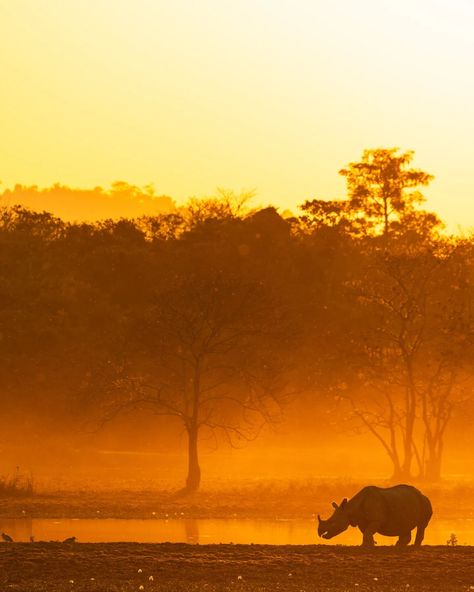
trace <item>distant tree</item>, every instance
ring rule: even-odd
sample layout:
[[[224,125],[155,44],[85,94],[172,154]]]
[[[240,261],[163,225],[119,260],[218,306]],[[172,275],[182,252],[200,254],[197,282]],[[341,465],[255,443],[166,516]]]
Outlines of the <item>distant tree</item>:
[[[303,393],[294,406],[308,426],[316,424],[337,399],[333,423],[341,425],[348,412],[353,428],[370,432],[390,458],[396,479],[422,478],[437,479],[441,472],[445,441],[454,410],[470,397],[466,387],[471,379],[474,348],[472,309],[474,274],[473,237],[462,240],[442,237],[438,216],[415,207],[422,198],[414,190],[432,177],[409,168],[412,154],[389,150],[366,151],[361,163],[352,163],[345,172],[350,190],[347,201],[305,201],[300,219],[285,220],[274,207],[250,210],[247,195],[223,192],[202,201],[193,199],[180,208],[132,219],[109,217],[95,223],[67,223],[46,212],[32,212],[18,205],[0,210],[0,385],[3,405],[28,418],[40,409],[43,416],[58,419],[57,427],[83,419],[98,426],[127,411],[167,417],[186,434],[188,454],[186,491],[195,491],[201,483],[200,442],[208,435],[235,443],[256,437],[263,426],[278,423],[291,393]],[[16,187],[13,198],[23,193],[30,199],[71,197],[84,207],[97,196],[105,203],[127,203],[133,211],[137,198],[151,207],[157,205],[153,189],[118,183],[110,190],[78,191],[56,186],[48,190]]]
[[[424,186],[429,184],[433,176],[421,170],[408,168],[415,154],[411,151],[400,153],[398,148],[386,149],[385,148],[364,150],[361,161],[349,163],[348,167],[338,171],[346,178],[351,209],[357,212],[361,212],[373,223],[382,227],[383,235],[387,237],[391,230],[391,224],[413,210],[414,205],[421,203],[424,199],[420,192],[415,190],[419,185]]]
[[[306,231],[313,232],[328,230],[333,230],[345,234],[353,236],[358,236],[366,234],[368,222],[362,215],[358,215],[354,213],[348,200],[321,200],[316,199],[305,201],[300,207],[303,213],[299,219]]]
[[[376,253],[364,276],[352,287],[360,317],[356,318],[352,336],[360,353],[354,355],[352,362],[357,367],[352,384],[342,396],[350,402],[352,415],[377,439],[392,461],[394,479],[410,479],[416,464],[419,477],[435,480],[440,478],[444,438],[454,408],[464,396],[462,378],[466,365],[467,343],[470,323],[469,314],[470,289],[465,280],[466,272],[452,248],[441,245],[434,249],[426,248],[413,252]]]
[[[176,213],[172,213],[168,214],[162,214],[155,216],[144,216],[138,219],[138,225],[143,231],[147,239],[153,242],[167,240],[171,240],[178,239],[186,230],[187,223],[182,214]]]
[[[0,386],[4,411],[6,406],[21,408],[24,404],[32,413],[42,407],[44,411],[47,406],[46,398],[38,396],[38,391],[52,393],[51,382],[53,361],[60,348],[61,338],[60,328],[63,320],[64,304],[62,297],[62,278],[60,272],[60,245],[67,232],[67,225],[57,218],[45,212],[32,212],[19,206],[0,210]]]
[[[221,431],[230,443],[244,439],[251,439],[258,433],[262,423],[275,421],[279,414],[283,396],[281,372],[271,345],[270,312],[272,304],[266,300],[258,286],[250,284],[244,285],[239,279],[225,278],[219,274],[212,278],[185,280],[170,291],[162,293],[151,314],[148,334],[154,363],[147,365],[149,401],[166,413],[173,414],[183,422],[188,438],[188,474],[185,488],[190,491],[197,489],[200,483],[200,469],[198,459],[198,439],[201,430]]]
[[[188,441],[188,471],[185,490],[191,492],[198,489],[202,478],[198,454],[200,436],[204,433],[221,434],[230,444],[255,438],[263,425],[278,421],[288,394],[284,376],[287,366],[282,355],[290,332],[287,319],[282,314],[281,294],[260,272],[254,273],[254,264],[258,265],[258,257],[249,258],[239,249],[244,234],[255,237],[255,224],[262,232],[270,224],[282,223],[289,238],[288,226],[275,214],[275,218],[267,213],[260,219],[257,214],[247,221],[214,218],[210,227],[206,219],[192,226],[186,235],[167,243],[165,250],[151,250],[145,274],[155,280],[145,288],[149,291],[146,303],[118,313],[122,320],[115,323],[103,362],[96,367],[87,390],[90,394],[89,405],[100,425],[121,413],[142,409],[156,415],[173,417],[185,430]],[[214,231],[216,224],[228,229],[226,234]]]
[[[248,203],[254,196],[254,192],[244,192],[237,194],[229,190],[218,188],[216,196],[201,198],[191,197],[181,210],[181,214],[187,224],[187,230],[202,226],[204,223],[214,221],[221,225],[223,221],[228,221],[239,218],[249,213]]]
[[[410,249],[413,246],[416,250],[420,244],[427,244],[431,242],[436,242],[440,237],[440,231],[444,228],[444,224],[435,213],[422,210],[411,209],[403,214],[397,221],[392,222],[391,226],[393,235],[396,235],[399,243],[404,243],[406,248]]]

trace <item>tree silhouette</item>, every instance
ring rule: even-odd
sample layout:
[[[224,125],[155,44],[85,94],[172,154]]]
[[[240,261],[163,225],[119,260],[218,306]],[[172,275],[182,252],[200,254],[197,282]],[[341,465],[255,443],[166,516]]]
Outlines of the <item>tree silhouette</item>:
[[[201,476],[198,454],[199,437],[203,432],[220,433],[231,444],[256,437],[264,424],[277,422],[288,393],[283,376],[287,366],[282,355],[289,332],[288,321],[282,317],[282,291],[276,291],[270,280],[266,282],[259,266],[259,257],[247,258],[239,247],[253,236],[257,227],[261,236],[269,232],[268,240],[274,239],[274,230],[267,231],[270,221],[284,225],[280,229],[289,238],[288,226],[276,215],[258,214],[243,221],[217,217],[213,207],[210,217],[190,226],[190,230],[177,240],[171,238],[166,249],[149,250],[145,302],[138,301],[125,315],[121,312],[108,334],[112,341],[104,346],[108,353],[102,364],[97,367],[89,385],[90,405],[100,425],[115,418],[119,413],[141,409],[157,415],[173,417],[185,430],[188,441],[188,471],[185,490],[191,492],[199,488]],[[133,288],[141,292],[139,279]],[[136,297],[129,295],[127,299],[129,303]]]
[[[422,202],[425,198],[417,191],[407,191],[416,187],[428,185],[433,178],[430,174],[417,169],[408,168],[413,159],[414,152],[408,151],[398,154],[399,148],[384,149],[386,148],[364,150],[361,161],[349,163],[347,167],[338,172],[346,178],[351,209],[357,212],[362,212],[375,227],[381,226],[385,237],[390,233],[392,221],[399,219],[413,210],[413,206]]]
[[[416,463],[418,476],[435,480],[440,476],[444,437],[454,407],[464,395],[461,380],[465,359],[466,330],[470,323],[468,289],[465,279],[465,269],[449,246],[443,248],[441,243],[435,248],[419,247],[416,252],[406,252],[405,245],[398,253],[392,244],[392,252],[376,253],[369,260],[365,275],[360,277],[354,288],[354,294],[361,316],[354,327],[354,336],[363,355],[352,389],[342,395],[350,404],[352,415],[377,439],[388,455],[393,465],[393,479],[410,479]]]
[[[263,426],[281,420],[283,406],[291,401],[293,417],[311,433],[322,414],[331,424],[369,431],[386,453],[397,480],[417,476],[436,480],[441,474],[446,437],[455,408],[467,402],[473,355],[472,302],[474,279],[473,239],[442,236],[439,217],[416,207],[422,200],[416,186],[428,184],[432,176],[410,168],[413,152],[400,153],[395,149],[366,150],[362,159],[342,171],[348,181],[349,199],[333,201],[313,200],[303,203],[301,217],[285,220],[273,207],[249,210],[248,195],[222,191],[214,198],[190,201],[185,206],[134,218],[105,219],[91,223],[67,223],[48,213],[17,206],[0,209],[0,383],[3,413],[25,418],[40,417],[56,422],[53,433],[84,421],[98,426],[128,411],[130,421],[157,416],[168,417],[166,431],[181,430],[187,438],[188,466],[185,490],[194,492],[201,482],[200,443],[208,435],[234,444],[256,437]],[[117,182],[109,192],[97,189],[86,195],[128,204],[134,212],[134,200],[144,200],[151,208],[158,204],[153,190]],[[17,187],[8,199],[25,194],[30,200],[43,199],[44,190]],[[56,186],[49,197],[82,199],[82,192]],[[155,437],[165,443],[167,437],[157,432]]]

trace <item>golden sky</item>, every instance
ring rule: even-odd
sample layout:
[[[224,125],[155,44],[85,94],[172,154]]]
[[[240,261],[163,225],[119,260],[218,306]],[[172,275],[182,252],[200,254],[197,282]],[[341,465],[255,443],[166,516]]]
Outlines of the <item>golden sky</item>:
[[[211,194],[217,186],[238,190],[256,188],[259,203],[292,208],[305,199],[344,197],[346,185],[336,172],[349,161],[358,160],[364,148],[398,146],[416,151],[415,164],[437,176],[426,192],[428,207],[437,211],[452,225],[474,226],[474,1],[469,0],[0,0],[0,178],[5,186],[20,183],[47,185],[57,181],[75,186],[107,185],[118,178],[140,185],[154,182],[158,193],[182,199],[188,196]]]

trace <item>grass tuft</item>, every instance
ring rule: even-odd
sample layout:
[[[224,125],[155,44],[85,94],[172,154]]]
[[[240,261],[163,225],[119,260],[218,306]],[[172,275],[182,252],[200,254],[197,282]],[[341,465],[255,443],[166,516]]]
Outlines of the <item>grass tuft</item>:
[[[33,495],[35,491],[33,476],[30,474],[26,475],[20,472],[20,468],[16,467],[15,474],[11,475],[0,476],[0,497],[6,498],[13,497],[25,497]]]

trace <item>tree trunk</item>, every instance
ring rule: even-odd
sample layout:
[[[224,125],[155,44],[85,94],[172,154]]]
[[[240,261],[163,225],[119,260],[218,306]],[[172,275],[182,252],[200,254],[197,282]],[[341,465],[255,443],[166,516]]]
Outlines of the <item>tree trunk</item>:
[[[405,359],[406,367],[407,365],[408,383],[406,387],[405,402],[405,416],[404,451],[404,455],[402,467],[402,474],[408,478],[411,476],[413,455],[413,442],[416,417],[417,402],[415,389],[414,385],[412,365],[411,360]]]
[[[394,463],[392,475],[390,480],[393,482],[401,482],[408,479],[409,477],[404,472],[402,468],[399,464]]]
[[[441,469],[443,449],[443,444],[442,435],[437,438],[428,438],[428,457],[425,462],[424,479],[433,482],[439,481],[441,477]]]
[[[186,492],[194,492],[199,489],[201,478],[201,473],[198,456],[198,426],[192,426],[187,430],[188,436],[188,472],[186,482]]]
[[[412,470],[412,465],[413,455],[412,450],[413,448],[412,443],[413,433],[412,426],[409,425],[406,431],[405,438],[406,436],[406,442],[404,448],[404,458],[402,468],[400,473],[410,479]],[[411,420],[409,423],[412,424]]]
[[[383,234],[385,238],[387,238],[389,233],[389,228],[388,207],[388,198],[384,196],[383,199],[383,212],[384,226],[384,230]]]

